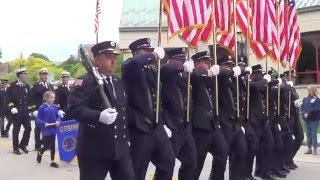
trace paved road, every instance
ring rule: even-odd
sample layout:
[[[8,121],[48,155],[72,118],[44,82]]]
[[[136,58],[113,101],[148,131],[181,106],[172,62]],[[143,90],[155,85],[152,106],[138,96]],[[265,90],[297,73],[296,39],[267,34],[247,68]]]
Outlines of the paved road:
[[[61,168],[54,169],[49,166],[50,161],[49,152],[46,152],[41,164],[36,163],[36,154],[33,150],[29,154],[25,154],[18,156],[13,154],[12,151],[11,138],[0,138],[0,180],[77,180],[79,174],[76,159],[71,164],[67,164],[63,162],[58,162]],[[305,155],[302,153],[306,150],[306,146],[302,146],[300,150],[295,159],[296,162],[299,167],[296,171],[294,171],[289,175],[287,179],[292,180],[320,180],[320,155],[316,156],[312,155]],[[211,157],[212,156],[208,155],[205,166],[200,179],[204,180],[208,179],[208,176],[210,172],[211,164]],[[154,171],[154,167],[150,164],[148,173],[146,179],[152,179],[152,175]],[[180,164],[177,160],[175,170],[175,174],[173,179],[177,180],[177,170]],[[29,148],[34,147],[33,135],[31,135],[31,140]]]

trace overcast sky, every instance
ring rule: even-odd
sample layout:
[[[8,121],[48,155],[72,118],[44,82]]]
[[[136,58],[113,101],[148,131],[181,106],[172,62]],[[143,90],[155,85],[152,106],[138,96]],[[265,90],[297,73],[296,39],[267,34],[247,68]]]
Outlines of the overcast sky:
[[[41,53],[48,56],[52,61],[62,61],[67,59],[70,54],[76,54],[79,43],[95,43],[94,24],[96,4],[96,0],[10,0],[0,0],[0,47],[2,51],[2,62],[18,58],[21,54],[26,57],[33,52]],[[110,40],[119,41],[118,26],[119,26],[122,7],[122,0],[100,0],[101,13],[100,16],[100,22],[99,41]]]

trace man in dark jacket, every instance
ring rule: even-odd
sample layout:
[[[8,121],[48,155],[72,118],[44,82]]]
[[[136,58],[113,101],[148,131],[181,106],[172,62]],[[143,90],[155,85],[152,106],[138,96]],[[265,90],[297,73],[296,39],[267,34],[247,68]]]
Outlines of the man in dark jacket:
[[[24,152],[27,153],[29,152],[27,148],[29,141],[31,129],[30,117],[29,116],[30,111],[35,107],[31,105],[30,92],[30,85],[26,83],[27,81],[27,75],[26,68],[20,68],[15,71],[17,76],[17,80],[11,83],[8,89],[8,107],[10,110],[12,115],[13,131],[13,153],[17,155],[21,155],[19,148]],[[23,136],[19,144],[19,133],[22,124],[24,128]]]
[[[210,178],[217,180],[223,180],[225,171],[228,154],[228,147],[221,128],[219,119],[216,113],[216,83],[215,78],[219,73],[220,69],[219,65],[215,65],[211,66],[211,62],[212,60],[210,55],[206,50],[195,54],[191,57],[195,63],[195,70],[192,72],[191,77],[193,104],[192,116],[191,120],[192,124],[192,131],[195,139],[197,150],[197,168],[195,172],[195,179],[199,179],[208,151],[214,157]]]
[[[78,164],[80,172],[80,180],[104,180],[109,171],[112,179],[130,180],[133,179],[133,175],[132,162],[130,156],[130,150],[129,135],[127,125],[127,115],[126,100],[122,81],[112,75],[115,69],[117,52],[115,51],[116,43],[112,41],[106,41],[94,45],[91,50],[94,56],[94,61],[103,79],[104,92],[109,100],[112,107],[103,107],[104,102],[99,94],[98,85],[91,74],[87,74],[82,77],[77,79],[74,84],[74,89],[71,93],[70,98],[70,105],[69,114],[79,122],[79,129],[77,145],[77,152]]]
[[[53,85],[52,84],[48,82],[48,72],[47,68],[41,68],[39,71],[39,80],[35,83],[33,85],[31,89],[31,92],[33,103],[35,106],[35,108],[32,114],[33,118],[37,116],[39,107],[43,104],[43,94],[47,91],[54,91]],[[39,150],[41,148],[40,133],[40,129],[36,123],[35,126],[34,130],[35,146],[35,150]]]
[[[62,84],[58,86],[56,90],[55,91],[56,97],[55,104],[57,104],[60,109],[61,110],[66,113],[66,114],[62,120],[68,120],[68,111],[67,113],[68,107],[69,97],[70,93],[69,80],[70,73],[68,72],[62,72],[61,74],[61,78]]]
[[[150,45],[150,38],[143,38],[135,41],[130,44],[129,47],[132,51],[133,57],[125,61],[122,68],[122,77],[124,81],[128,100],[129,124],[131,148],[131,155],[133,162],[133,166],[135,174],[135,180],[144,180],[150,160],[156,166],[155,179],[158,180],[171,180],[172,178],[175,161],[175,155],[170,141],[168,136],[172,132],[165,126],[164,128],[163,113],[160,108],[157,114],[157,72],[154,66],[160,59],[164,58],[165,53],[163,48],[157,47],[153,50]],[[159,101],[159,107],[161,107],[161,103]]]
[[[191,124],[190,120],[192,108],[191,94],[192,93],[188,94],[188,75],[187,73],[191,73],[194,68],[194,64],[192,60],[186,61],[186,52],[184,48],[173,48],[175,49],[168,50],[167,53],[169,59],[167,63],[161,66],[161,92],[162,104],[164,115],[164,119],[168,127],[172,132],[172,137],[170,138],[176,157],[181,163],[179,171],[179,179],[189,180],[193,180],[193,175],[196,168],[197,161],[196,158],[196,148],[195,141],[191,132]],[[190,99],[188,100],[188,95]]]
[[[0,97],[0,127],[1,137],[9,137],[9,130],[12,123],[12,122],[9,109],[8,108],[8,99],[7,88],[9,87],[8,80],[6,79],[1,79]],[[7,124],[5,127],[5,121],[7,118]]]

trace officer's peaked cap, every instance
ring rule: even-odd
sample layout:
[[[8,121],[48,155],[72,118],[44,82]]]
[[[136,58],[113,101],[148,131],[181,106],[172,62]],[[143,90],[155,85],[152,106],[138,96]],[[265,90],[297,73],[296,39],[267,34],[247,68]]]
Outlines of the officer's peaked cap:
[[[152,49],[151,45],[150,42],[151,44],[151,39],[149,38],[142,38],[137,40],[136,40],[129,45],[129,49],[133,52],[138,50],[141,49]]]
[[[252,66],[252,73],[258,72],[262,72],[262,68],[261,64],[257,64],[257,65]]]
[[[196,61],[200,61],[202,59],[207,59],[211,60],[211,57],[209,52],[207,51],[202,51],[200,52],[199,52],[191,56],[191,59],[196,62]]]
[[[184,48],[175,48],[173,49],[167,50],[167,52],[168,58],[173,59],[179,57],[186,57],[186,49]]]
[[[116,43],[113,41],[106,41],[98,43],[91,48],[92,54],[93,52],[94,57],[98,56],[100,54],[114,54],[118,55],[119,54],[116,50]]]

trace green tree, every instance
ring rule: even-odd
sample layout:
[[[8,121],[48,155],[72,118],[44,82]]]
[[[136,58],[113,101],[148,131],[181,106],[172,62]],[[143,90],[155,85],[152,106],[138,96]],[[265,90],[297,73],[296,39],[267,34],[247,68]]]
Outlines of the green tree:
[[[39,58],[44,60],[49,61],[50,61],[48,57],[46,55],[39,53],[33,53],[29,55],[36,58]]]
[[[41,58],[38,58],[31,56],[27,59],[19,58],[9,62],[9,63],[13,70],[20,68],[21,65],[25,65],[23,66],[27,69],[28,75],[28,79],[29,83],[33,83],[37,81],[38,79],[38,73],[41,67],[42,68],[48,68],[49,73],[53,73],[54,77],[55,80],[60,79],[60,75],[62,71],[65,71],[61,68],[59,68],[53,63],[48,61]],[[14,72],[5,75],[5,77],[8,77],[10,81],[11,80],[16,78]]]
[[[2,57],[2,52],[0,48],[0,60]]]
[[[79,63],[81,63],[79,59],[75,56],[74,55],[70,55],[68,59],[60,64],[58,67],[64,69],[65,69],[65,70],[70,72],[70,69]]]

